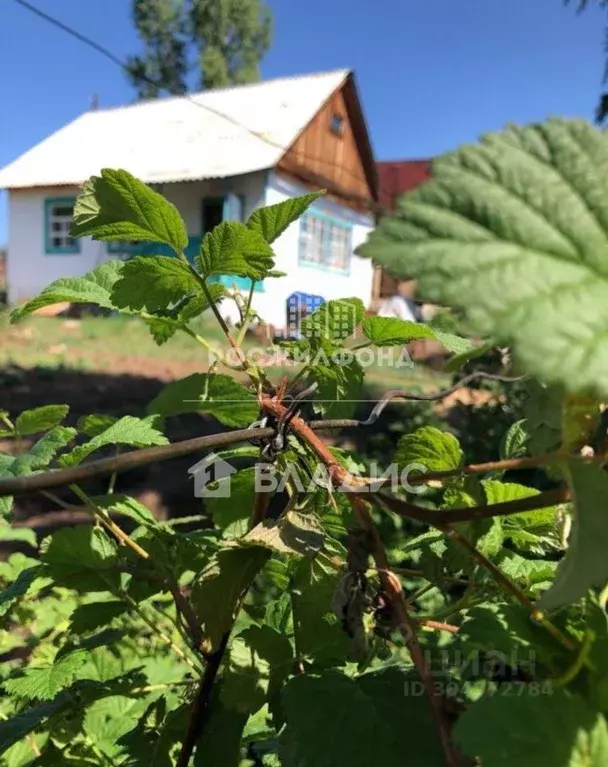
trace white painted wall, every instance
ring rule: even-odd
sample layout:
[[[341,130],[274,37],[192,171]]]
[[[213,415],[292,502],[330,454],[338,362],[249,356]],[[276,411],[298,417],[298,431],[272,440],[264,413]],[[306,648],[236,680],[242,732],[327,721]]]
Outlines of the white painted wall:
[[[371,260],[352,255],[349,274],[339,274],[323,269],[307,266],[300,266],[298,262],[299,248],[299,222],[295,222],[272,244],[276,254],[276,269],[287,273],[286,277],[265,280],[265,292],[255,294],[253,305],[263,319],[279,328],[284,328],[286,321],[286,300],[292,293],[299,292],[321,296],[326,300],[354,297],[360,298],[367,308],[371,304],[372,296],[373,266]],[[368,234],[374,227],[374,216],[359,213],[321,198],[315,202],[314,207],[327,214],[350,223],[352,227],[352,250],[365,241]],[[272,205],[294,196],[305,194],[310,190],[299,186],[276,173],[271,173],[268,180],[265,204]]]
[[[52,281],[62,277],[79,276],[94,268],[108,258],[106,245],[87,238],[80,239],[80,252],[72,254],[45,254],[45,232],[44,228],[45,200],[52,197],[70,197],[78,194],[78,188],[60,188],[25,190],[14,190],[9,193],[8,206],[8,241],[7,274],[8,298],[10,303],[16,303],[35,296]]]
[[[101,263],[116,256],[108,252],[107,244],[87,238],[80,239],[80,252],[72,254],[46,254],[45,247],[44,217],[46,199],[58,197],[74,197],[81,191],[76,187],[54,187],[10,191],[8,202],[8,247],[7,270],[8,300],[12,305],[35,296],[51,282],[61,277],[80,276],[93,269]],[[245,196],[245,215],[249,216],[252,211],[264,204],[266,173],[261,172],[240,177],[170,184],[164,184],[159,191],[177,206],[186,223],[190,235],[200,235],[202,201],[204,197],[223,196],[231,192]]]
[[[112,257],[107,251],[107,244],[84,238],[80,239],[80,252],[76,254],[46,254],[44,225],[45,203],[46,198],[76,196],[79,190],[75,188],[43,188],[32,190],[14,190],[9,193],[9,225],[7,275],[9,302],[16,303],[35,296],[52,281],[61,277],[80,276]],[[368,307],[371,301],[373,270],[372,261],[352,255],[350,274],[344,275],[298,264],[299,225],[296,221],[274,244],[277,269],[287,273],[287,277],[265,280],[264,292],[254,294],[254,307],[263,319],[281,329],[286,324],[286,303],[288,296],[297,291],[323,296],[326,300],[358,296]],[[159,189],[178,209],[185,220],[190,235],[199,235],[201,231],[201,204],[205,197],[226,195],[231,192],[245,196],[245,217],[260,206],[274,204],[308,191],[274,173],[268,174],[262,172],[240,177],[168,184]],[[314,203],[321,211],[349,222],[352,226],[352,249],[364,241],[374,225],[373,216],[358,213],[325,200]],[[236,308],[233,301],[224,301],[221,312],[229,319],[236,319]]]

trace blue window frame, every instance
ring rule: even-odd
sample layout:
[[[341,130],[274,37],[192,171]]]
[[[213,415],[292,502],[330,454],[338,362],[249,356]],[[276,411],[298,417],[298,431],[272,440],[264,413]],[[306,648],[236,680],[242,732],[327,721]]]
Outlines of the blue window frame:
[[[70,232],[73,216],[75,201],[75,197],[57,197],[45,199],[44,226],[45,253],[50,255],[61,254],[78,254],[80,250],[80,241],[71,237]]]
[[[351,224],[321,212],[313,209],[300,218],[299,262],[301,266],[311,267],[343,274],[350,274],[352,251]]]

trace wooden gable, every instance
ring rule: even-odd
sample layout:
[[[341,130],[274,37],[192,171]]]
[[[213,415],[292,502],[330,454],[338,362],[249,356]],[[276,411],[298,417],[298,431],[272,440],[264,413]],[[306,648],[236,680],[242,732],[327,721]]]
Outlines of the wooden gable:
[[[326,188],[331,198],[354,209],[372,211],[377,209],[378,193],[377,172],[366,126],[353,77],[351,73],[342,85],[321,107],[315,116],[299,135],[280,161],[278,169],[313,186]]]

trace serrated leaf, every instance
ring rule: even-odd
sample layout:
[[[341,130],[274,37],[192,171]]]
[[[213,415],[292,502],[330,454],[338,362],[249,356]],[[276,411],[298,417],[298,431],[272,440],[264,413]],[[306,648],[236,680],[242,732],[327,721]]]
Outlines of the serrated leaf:
[[[0,616],[4,616],[18,599],[25,595],[35,580],[42,574],[42,566],[36,565],[23,570],[12,584],[0,591]]]
[[[280,554],[293,554],[301,556],[305,556],[319,552],[323,548],[325,536],[320,520],[314,514],[306,514],[290,510],[276,520],[268,519],[258,524],[242,538],[242,543],[247,544],[251,543],[268,548]]]
[[[420,294],[430,302],[463,308],[472,329],[512,346],[523,369],[548,383],[562,383],[571,391],[605,395],[608,391],[608,342],[603,331],[608,323],[608,212],[604,202],[607,190],[604,167],[608,161],[608,147],[603,133],[584,121],[554,118],[524,127],[509,126],[504,132],[485,135],[477,145],[464,147],[433,162],[433,179],[401,200],[395,215],[385,218],[362,249],[396,275],[419,279]]]
[[[78,672],[87,660],[88,651],[79,649],[64,656],[51,665],[26,669],[22,676],[6,679],[3,684],[5,690],[11,695],[28,700],[48,701],[53,699],[59,692],[69,686],[75,678]]]
[[[2,753],[14,744],[35,730],[50,717],[64,709],[66,705],[66,700],[58,696],[55,700],[43,703],[28,709],[6,720],[0,720],[0,753]]]
[[[362,325],[363,332],[370,342],[377,346],[381,347],[406,344],[412,340],[423,338],[435,338],[434,333],[428,325],[411,321],[407,321],[396,318],[388,317],[372,316],[363,318]]]
[[[449,433],[441,431],[435,427],[425,426],[410,434],[404,435],[398,442],[395,459],[400,466],[409,466],[413,464],[421,464],[430,472],[446,471],[456,469],[462,465],[463,453],[456,437]]]
[[[69,410],[69,405],[48,405],[24,411],[18,416],[15,422],[15,428],[16,432],[23,436],[34,434],[48,430],[60,424],[68,414]]]
[[[522,457],[527,453],[527,443],[529,439],[529,435],[525,427],[526,421],[523,419],[512,424],[502,438],[499,449],[500,460],[504,460]]]
[[[468,362],[481,356],[495,348],[496,344],[495,340],[490,340],[480,344],[470,346],[469,348],[457,353],[447,361],[444,367],[445,372],[455,372]]]
[[[608,558],[606,554],[608,547],[608,529],[605,511],[608,504],[608,475],[602,469],[570,459],[567,463],[567,473],[574,509],[572,529],[568,550],[558,569],[555,581],[539,602],[540,609],[549,610],[572,603],[583,597],[591,587],[604,584],[608,578]]]
[[[141,256],[129,260],[125,263],[120,279],[113,285],[112,300],[116,307],[139,311],[144,309],[152,314],[162,311],[192,294],[201,291],[200,285],[193,271],[188,265],[174,257],[154,256],[155,257]]]
[[[46,467],[54,460],[60,450],[69,444],[76,435],[76,429],[58,426],[53,428],[31,447],[28,452],[15,458],[8,470],[13,476],[21,476]]]
[[[470,706],[457,722],[454,731],[455,742],[468,756],[481,758],[485,767],[511,767],[515,764],[522,767],[601,767],[608,763],[608,731],[604,717],[590,707],[583,699],[555,689],[552,694],[537,695],[532,692],[526,694],[524,687],[524,694],[499,695],[483,698]]]
[[[167,385],[148,407],[148,412],[157,414],[164,417],[186,413],[198,412],[212,415],[225,425],[237,428],[246,426],[256,420],[259,408],[255,395],[228,375],[218,374],[212,375],[197,373]]]
[[[332,342],[339,343],[351,335],[357,326],[361,325],[365,312],[365,308],[362,301],[357,298],[346,298],[344,299],[332,300],[323,304],[312,314],[301,320],[300,329],[302,336],[313,341],[317,339],[325,339]]]
[[[171,247],[178,255],[188,246],[188,236],[184,223],[175,206],[148,186],[124,170],[103,169],[100,176],[93,176],[86,183],[76,201],[71,233],[73,237],[90,236],[97,240],[114,241],[132,240],[163,243]]]
[[[91,453],[101,448],[111,445],[127,445],[141,448],[151,446],[168,444],[167,438],[155,427],[156,419],[152,417],[142,419],[131,416],[125,416],[111,426],[87,442],[74,448],[71,452],[62,456],[59,461],[64,468],[78,465]]]
[[[126,495],[120,494],[112,494],[104,496],[97,496],[92,499],[94,504],[98,507],[129,518],[141,525],[149,527],[158,527],[158,521],[154,516],[148,507],[136,499]]]
[[[103,263],[95,269],[81,277],[61,278],[52,282],[42,291],[40,295],[15,309],[11,314],[11,323],[17,322],[38,309],[51,305],[64,302],[77,303],[90,303],[101,307],[110,309],[114,308],[111,297],[111,292],[114,284],[119,278],[125,262],[112,260]]]
[[[511,540],[518,550],[542,554],[548,549],[559,547],[559,539],[557,533],[557,507],[544,508],[507,516],[500,520],[505,538]],[[488,504],[502,503],[532,497],[539,494],[538,490],[514,483],[507,483],[488,480],[482,482]]]
[[[427,701],[420,695],[407,692],[414,679],[394,667],[352,679],[333,672],[327,672],[321,676],[301,675],[290,680],[284,688],[283,701],[287,725],[281,736],[280,758],[284,767],[311,765],[315,767],[392,767],[407,763],[408,767],[429,767],[443,764],[444,760],[431,717]]]
[[[127,606],[123,601],[113,600],[106,601],[100,602],[93,602],[78,606],[71,616],[70,623],[70,629],[71,633],[80,635],[85,633],[94,631],[109,624],[115,618],[124,615],[127,611]]]
[[[201,244],[201,250],[195,259],[196,266],[205,278],[214,275],[234,275],[257,280],[264,279],[274,267],[274,252],[260,232],[250,228],[245,224],[239,222],[225,221],[206,234]]]
[[[52,576],[58,583],[82,592],[93,591],[105,591],[113,587],[117,588],[120,581],[120,574],[116,568],[118,561],[118,553],[116,545],[101,529],[84,526],[62,529],[56,532],[43,543],[42,560],[45,566],[45,573]]]
[[[214,523],[222,532],[222,537],[229,539],[239,538],[247,533],[252,512],[255,490],[254,484],[255,468],[246,468],[231,476],[218,480],[220,486],[224,483],[230,483],[230,489],[226,497],[221,497],[221,492],[215,497],[209,497],[205,499],[205,505],[212,517]]]
[[[326,192],[322,190],[297,197],[291,198],[277,204],[257,209],[252,213],[247,222],[247,226],[253,230],[259,232],[269,244],[275,240],[287,229],[289,225],[297,220],[315,200],[322,196]]]
[[[13,541],[17,541],[27,543],[33,547],[37,546],[37,539],[35,531],[33,529],[26,527],[13,527],[8,524],[3,524],[0,520],[0,541],[4,542]]]
[[[315,364],[309,368],[309,381],[317,383],[314,404],[315,411],[327,418],[348,418],[353,415],[362,397],[364,374],[363,369],[356,358],[349,358],[349,353],[344,351],[344,356],[339,352],[335,352],[327,364]]]
[[[218,647],[224,634],[231,629],[237,606],[241,597],[249,587],[269,556],[269,552],[261,547],[234,547],[222,548],[212,556],[207,566],[198,576],[192,588],[191,602],[201,623],[205,637],[205,652],[212,652]]]

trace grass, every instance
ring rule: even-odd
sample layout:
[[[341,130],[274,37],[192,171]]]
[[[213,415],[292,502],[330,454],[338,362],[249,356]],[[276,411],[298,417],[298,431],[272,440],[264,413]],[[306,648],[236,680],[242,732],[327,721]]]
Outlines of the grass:
[[[18,366],[24,368],[46,367],[121,373],[134,373],[166,379],[178,378],[196,371],[206,371],[211,360],[209,352],[195,340],[183,333],[178,333],[166,344],[159,346],[155,343],[146,325],[139,319],[122,316],[100,317],[89,316],[76,320],[54,317],[31,317],[16,325],[9,325],[7,313],[0,316],[0,367]],[[446,383],[448,377],[420,365],[412,366],[383,364],[381,359],[366,368],[366,386],[369,395],[375,396],[389,389],[417,387],[423,390],[439,388]],[[195,329],[198,334],[218,349],[227,349],[222,332],[211,313],[207,313],[197,321]],[[283,375],[293,378],[299,368],[274,365],[269,371],[276,380]],[[246,351],[261,346],[254,338],[248,337],[243,346]],[[400,350],[393,350],[395,362],[399,358]]]

